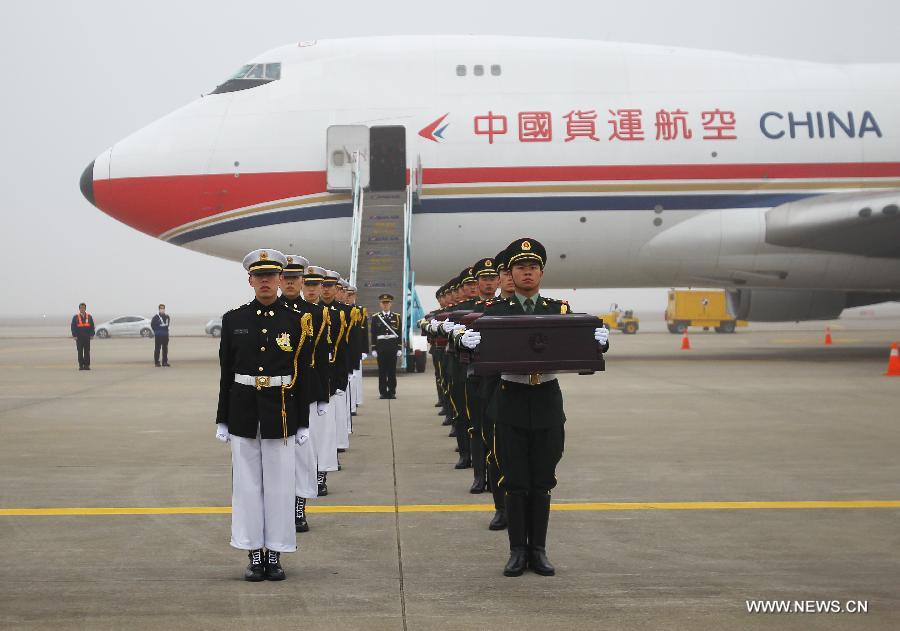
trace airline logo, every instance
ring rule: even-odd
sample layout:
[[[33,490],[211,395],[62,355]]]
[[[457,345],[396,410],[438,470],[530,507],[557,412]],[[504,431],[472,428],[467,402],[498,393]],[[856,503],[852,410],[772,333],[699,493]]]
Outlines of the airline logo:
[[[450,113],[446,113],[419,131],[418,134],[422,137],[435,142],[444,141],[443,134],[450,123],[447,123],[442,125],[442,123]]]

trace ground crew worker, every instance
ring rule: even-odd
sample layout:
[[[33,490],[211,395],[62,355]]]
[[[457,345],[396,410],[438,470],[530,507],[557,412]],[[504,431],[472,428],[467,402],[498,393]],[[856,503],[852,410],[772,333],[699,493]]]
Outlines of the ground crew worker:
[[[158,313],[154,315],[151,321],[151,326],[154,336],[154,362],[156,367],[169,367],[168,358],[169,329],[170,325],[170,317],[166,312],[165,304],[159,304],[158,309]],[[162,363],[160,363],[160,350],[162,354]]]
[[[496,454],[502,474],[500,485],[504,489],[510,547],[510,557],[504,569],[505,576],[520,576],[528,566],[540,575],[552,575],[556,573],[546,554],[546,540],[550,508],[550,492],[556,485],[556,467],[563,453],[565,417],[561,392],[556,375],[551,373],[516,374],[502,373],[500,385],[489,404],[495,423]],[[570,312],[567,302],[540,296],[540,284],[547,257],[544,246],[531,237],[515,240],[507,249],[507,266],[511,271],[516,293],[507,300],[497,300],[485,309],[485,315],[565,314]],[[481,337],[476,328],[466,331],[459,339],[466,348],[476,348]],[[595,329],[595,338],[603,352],[608,350],[608,331],[601,326]]]
[[[95,332],[94,320],[90,314],[86,312],[86,303],[80,303],[78,307],[78,312],[73,317],[71,323],[71,333],[76,343],[77,355],[79,370],[90,370],[90,350],[91,340],[94,336]]]
[[[242,261],[255,296],[253,300],[224,314],[220,343],[220,384],[216,422],[216,438],[232,445],[232,513],[231,546],[248,551],[250,561],[243,576],[247,581],[284,580],[285,574],[280,563],[280,553],[297,551],[292,509],[295,490],[295,446],[310,439],[296,384],[306,376],[298,360],[306,345],[314,343],[301,315],[278,304],[277,293],[280,276],[286,260],[280,251],[261,248],[250,253]]]
[[[380,312],[373,315],[370,321],[370,332],[373,355],[378,361],[380,399],[396,399],[396,359],[402,356],[401,315],[390,311],[394,297],[390,294],[384,293],[379,296]]]
[[[295,460],[295,532],[309,532],[306,508],[308,499],[317,497],[318,485],[317,481],[318,471],[315,442],[320,432],[313,432],[314,419],[326,415],[328,410],[327,372],[328,368],[328,352],[326,343],[322,341],[320,333],[325,325],[322,306],[304,300],[302,293],[302,277],[309,261],[300,255],[288,254],[282,275],[280,300],[285,307],[301,314],[301,320],[306,313],[310,316],[308,335],[315,336],[301,349],[300,364],[304,372],[296,395],[307,408],[301,414],[307,414],[310,430],[310,439],[296,447]]]

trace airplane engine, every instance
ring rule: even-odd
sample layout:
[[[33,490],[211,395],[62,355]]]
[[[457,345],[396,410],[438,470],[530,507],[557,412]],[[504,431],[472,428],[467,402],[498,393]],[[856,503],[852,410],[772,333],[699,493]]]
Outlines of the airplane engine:
[[[729,289],[727,293],[731,312],[740,320],[764,322],[819,320],[833,319],[838,317],[844,309],[900,300],[900,294],[879,292],[854,292],[817,290],[743,289]]]
[[[838,317],[847,304],[847,293],[842,291],[816,290],[745,289],[728,290],[728,296],[732,313],[740,320],[768,322],[834,319]]]

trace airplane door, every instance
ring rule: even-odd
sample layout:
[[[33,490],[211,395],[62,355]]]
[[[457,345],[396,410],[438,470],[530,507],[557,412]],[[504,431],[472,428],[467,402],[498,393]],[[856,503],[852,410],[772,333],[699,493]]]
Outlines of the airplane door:
[[[369,142],[371,157],[370,169],[371,173],[369,188],[372,191],[401,191],[406,189],[406,131],[404,126],[377,126],[370,129]]]
[[[326,176],[327,190],[332,191],[349,190],[353,187],[352,176],[353,153],[358,153],[360,157],[360,170],[361,184],[363,188],[369,187],[369,164],[370,142],[369,128],[364,125],[334,125],[327,128],[327,161]]]

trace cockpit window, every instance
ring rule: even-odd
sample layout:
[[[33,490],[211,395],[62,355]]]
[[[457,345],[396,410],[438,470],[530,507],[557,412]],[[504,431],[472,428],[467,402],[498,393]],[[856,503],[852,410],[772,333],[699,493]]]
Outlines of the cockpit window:
[[[281,79],[281,63],[271,63],[249,64],[243,66],[227,80],[210,93],[217,94],[239,91],[256,87]]]

